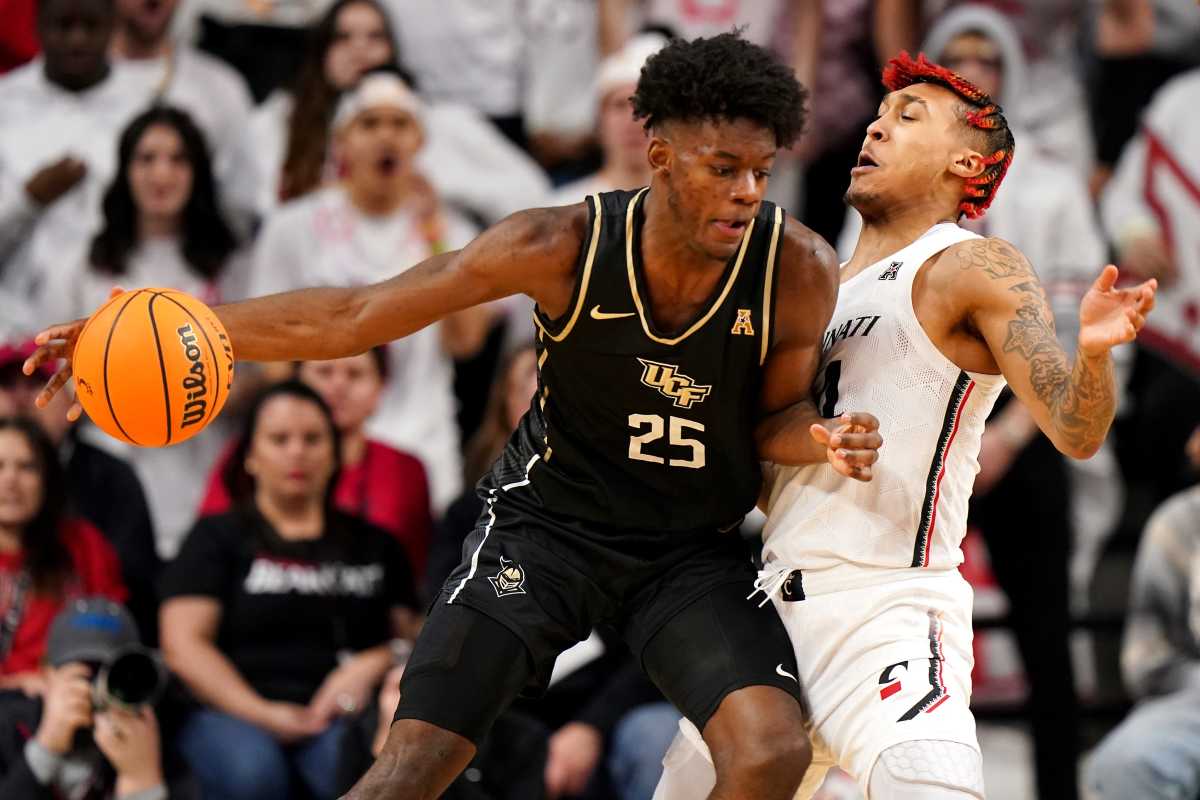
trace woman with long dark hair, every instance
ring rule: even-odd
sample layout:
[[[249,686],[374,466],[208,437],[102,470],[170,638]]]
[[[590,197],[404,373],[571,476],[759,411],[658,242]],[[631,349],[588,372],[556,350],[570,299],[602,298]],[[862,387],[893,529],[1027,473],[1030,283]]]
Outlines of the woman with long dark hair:
[[[127,276],[138,279],[132,270],[141,265],[138,250],[154,240],[175,240],[185,270],[195,277],[212,283],[220,277],[237,246],[235,235],[219,209],[208,144],[193,119],[185,111],[167,105],[154,106],[135,117],[123,131],[118,146],[118,170],[102,201],[104,225],[92,242],[88,262],[97,272],[109,276]],[[155,273],[156,281],[166,276]]]
[[[396,537],[403,545],[416,576],[423,575],[432,529],[428,482],[425,470],[419,459],[369,436],[365,428],[380,403],[389,375],[388,347],[380,346],[359,355],[328,361],[302,362],[296,366],[296,377],[316,390],[330,407],[341,439],[340,451],[342,465],[335,489],[335,502],[342,511],[368,521]],[[228,511],[232,505],[226,479],[228,464],[234,460],[233,444],[227,450],[209,476],[199,514],[210,515]]]
[[[259,211],[266,214],[280,203],[302,196],[319,187],[329,175],[330,124],[341,92],[351,87],[369,70],[398,60],[398,46],[385,10],[376,0],[336,0],[311,28],[303,62],[290,91],[280,90],[272,93],[254,113],[249,130],[262,170]]]
[[[106,300],[114,284],[128,290],[148,286],[176,288],[211,304],[241,298],[238,284],[246,272],[236,236],[219,208],[209,151],[204,136],[187,113],[171,106],[153,106],[132,119],[119,138],[117,171],[102,200],[102,226],[93,239],[81,269],[51,271],[42,307],[48,318],[77,318],[89,315]],[[145,488],[160,553],[170,558],[190,524],[202,487],[193,479],[197,469],[205,472],[219,451],[219,437],[207,433],[178,446],[164,449],[130,449],[120,453],[133,463]]]
[[[103,303],[115,283],[128,290],[148,285],[173,287],[213,303],[230,299],[237,293],[225,289],[234,270],[239,241],[220,210],[209,150],[203,134],[186,112],[170,106],[153,106],[134,117],[119,136],[117,170],[103,197],[101,226],[90,243],[79,270],[51,270],[41,301],[41,312],[53,317],[85,316]]]
[[[375,0],[336,0],[312,27],[305,57],[291,91],[276,91],[264,101],[251,118],[247,148],[254,153],[261,169],[258,213],[267,215],[283,202],[306,195],[336,177],[336,166],[331,156],[331,124],[339,97],[371,69],[403,62],[391,22],[383,5]],[[428,139],[419,160],[421,171],[440,199],[475,215],[490,223],[521,208],[540,204],[549,188],[548,181],[536,163],[507,139],[479,111],[460,104],[437,102],[435,98],[423,98],[427,105],[423,121]]]
[[[63,516],[64,478],[54,446],[33,420],[15,417],[0,417],[0,688],[20,687],[32,693],[40,690],[44,679],[38,672],[45,650],[51,621],[69,599],[101,594],[122,603],[127,598],[115,552],[99,532],[83,521]]]
[[[202,705],[186,722],[179,736],[180,747],[208,798],[262,800],[298,796],[291,783],[296,775],[316,800],[334,797],[337,747],[347,718],[364,708],[392,662],[393,639],[413,635],[415,595],[411,574],[401,546],[387,533],[336,509],[334,494],[340,460],[339,434],[332,413],[314,390],[293,380],[266,389],[254,402],[225,476],[234,506],[229,513],[201,518],[164,574],[161,639],[166,661]]]

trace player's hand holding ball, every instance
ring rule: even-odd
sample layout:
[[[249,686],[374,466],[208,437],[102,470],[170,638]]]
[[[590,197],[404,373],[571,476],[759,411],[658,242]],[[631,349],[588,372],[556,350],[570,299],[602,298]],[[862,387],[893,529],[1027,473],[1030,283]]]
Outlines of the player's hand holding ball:
[[[39,365],[55,359],[67,359],[39,396],[37,406],[42,407],[74,376],[78,401],[67,415],[75,420],[84,409],[95,424],[114,438],[140,446],[165,446],[189,439],[213,421],[226,401],[232,381],[234,356],[228,336],[213,311],[195,298],[172,289],[148,288],[127,292],[115,289],[110,300],[87,319],[50,327],[37,335],[38,350],[25,362],[24,371],[30,375]]]
[[[825,447],[827,460],[840,474],[862,481],[869,481],[873,478],[872,466],[878,459],[878,450],[883,446],[882,438],[878,431],[879,423],[877,418],[867,412],[851,412],[810,425],[810,434],[817,442]]]

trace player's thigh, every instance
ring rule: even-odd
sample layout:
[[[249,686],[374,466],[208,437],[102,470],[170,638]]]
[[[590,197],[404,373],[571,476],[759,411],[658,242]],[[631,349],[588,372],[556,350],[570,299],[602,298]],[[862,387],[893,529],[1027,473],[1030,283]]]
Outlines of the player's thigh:
[[[762,605],[746,600],[752,585],[751,581],[713,585],[693,601],[667,615],[647,642],[630,641],[631,649],[640,656],[644,669],[670,702],[700,730],[704,730],[725,699],[738,690],[750,687],[772,687],[795,699],[797,705],[769,709],[762,718],[765,725],[776,712],[802,727],[804,696],[798,681],[794,650],[776,611],[770,603]],[[654,609],[644,609],[644,613],[653,614]]]
[[[522,691],[533,683],[536,672],[531,654],[525,643],[505,625],[477,610],[463,605],[451,605],[437,602],[416,643],[401,679],[401,699],[394,718],[420,720],[457,734],[478,744],[498,717]]]

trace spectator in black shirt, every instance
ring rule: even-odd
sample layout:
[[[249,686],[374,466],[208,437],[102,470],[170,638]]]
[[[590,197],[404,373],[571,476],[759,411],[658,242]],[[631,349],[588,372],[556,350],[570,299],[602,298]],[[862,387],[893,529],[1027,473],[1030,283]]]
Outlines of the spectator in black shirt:
[[[337,748],[348,718],[364,708],[392,663],[392,639],[412,634],[415,593],[408,562],[393,536],[336,510],[332,499],[341,450],[330,410],[309,387],[294,381],[268,388],[251,407],[246,430],[225,475],[236,510],[199,520],[164,576],[161,621],[163,648],[168,664],[203,705],[184,724],[178,743],[208,797],[224,800],[273,800],[301,793],[289,784],[296,775],[315,800],[336,797]]]

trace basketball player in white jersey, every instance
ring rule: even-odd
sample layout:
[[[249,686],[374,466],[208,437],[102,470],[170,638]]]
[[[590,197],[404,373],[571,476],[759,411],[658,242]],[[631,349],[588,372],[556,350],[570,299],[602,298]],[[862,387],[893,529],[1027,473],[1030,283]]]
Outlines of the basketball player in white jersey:
[[[1155,282],[1116,291],[1116,267],[1107,266],[1081,303],[1078,354],[1072,362],[1055,339],[1052,314],[1034,269],[1011,244],[965,231],[956,220],[984,213],[1013,158],[1013,139],[1001,111],[987,96],[952,72],[904,53],[883,70],[887,94],[868,132],[846,196],[865,220],[854,254],[842,268],[839,298],[825,338],[817,403],[826,418],[854,408],[875,415],[884,441],[870,484],[844,478],[824,465],[768,468],[764,568],[758,585],[782,616],[795,646],[800,675],[811,705],[814,757],[797,797],[810,798],[835,763],[854,776],[869,800],[970,800],[984,797],[981,757],[970,711],[972,589],[957,571],[984,421],[1006,381],[1060,451],[1084,459],[1098,449],[1113,418],[1115,402],[1110,348],[1133,339],[1153,305]],[[664,762],[666,771],[654,797],[663,800],[703,797],[712,781],[712,767],[696,729],[685,722]],[[1038,542],[1029,542],[1029,558],[1037,558]]]

